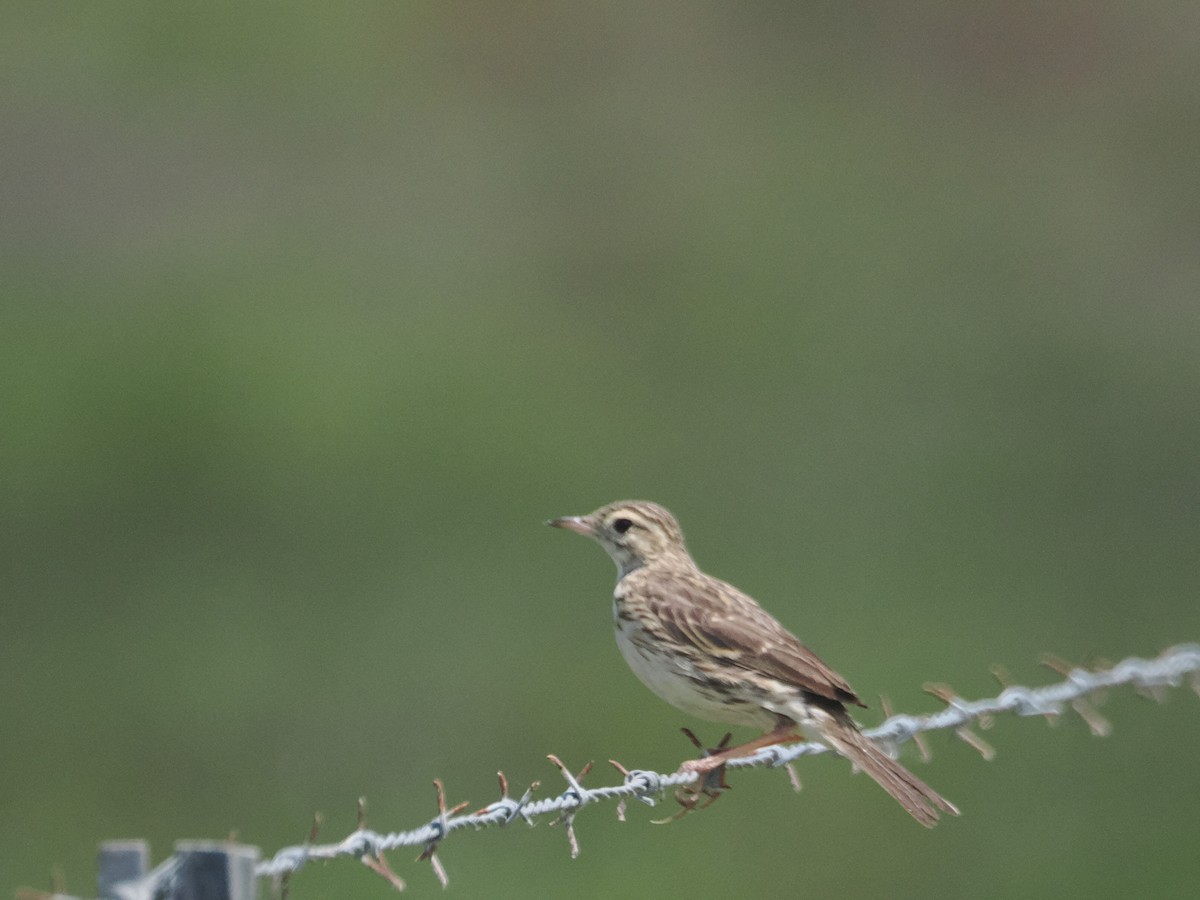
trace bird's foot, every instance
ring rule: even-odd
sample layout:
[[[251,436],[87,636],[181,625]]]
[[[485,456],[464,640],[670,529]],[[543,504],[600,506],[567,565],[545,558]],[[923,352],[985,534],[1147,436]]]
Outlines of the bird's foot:
[[[685,761],[679,768],[678,773],[694,773],[700,776],[694,783],[678,787],[673,795],[682,808],[673,816],[655,823],[660,824],[675,821],[694,811],[710,807],[730,786],[725,779],[726,769],[726,758],[724,754],[731,739],[731,734],[727,732],[716,748],[706,749],[690,729],[684,728],[683,732],[696,747],[704,752],[704,757]]]

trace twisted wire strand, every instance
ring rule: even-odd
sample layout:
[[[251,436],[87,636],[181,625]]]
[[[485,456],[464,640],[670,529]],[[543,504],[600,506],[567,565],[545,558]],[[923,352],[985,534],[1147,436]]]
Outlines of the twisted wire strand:
[[[507,825],[520,818],[532,825],[537,818],[557,813],[555,824],[565,824],[573,856],[579,853],[573,825],[576,814],[587,805],[617,798],[623,818],[625,800],[636,799],[652,807],[663,790],[696,782],[700,776],[693,772],[660,773],[647,770],[625,770],[622,783],[586,789],[555,757],[551,757],[567,781],[567,789],[554,796],[533,799],[533,787],[517,800],[510,797],[501,775],[502,798],[475,812],[461,815],[446,809],[439,782],[439,816],[412,830],[384,834],[361,827],[338,843],[288,846],[257,865],[257,875],[279,879],[299,870],[310,861],[349,856],[365,861],[380,860],[386,851],[402,847],[424,847],[421,859],[429,859],[443,884],[446,876],[435,854],[441,842],[455,831]],[[986,752],[986,747],[965,728],[973,721],[1003,713],[1057,717],[1069,706],[1082,715],[1096,734],[1106,733],[1105,723],[1087,703],[1088,694],[1127,683],[1152,694],[1181,684],[1188,675],[1193,689],[1200,696],[1200,643],[1173,646],[1154,659],[1130,657],[1106,669],[1091,670],[1061,666],[1064,681],[1036,688],[1014,685],[1006,687],[996,697],[967,701],[945,688],[931,690],[948,704],[945,709],[926,715],[895,714],[864,734],[891,749],[928,731],[954,728],[961,737]],[[728,768],[780,767],[804,756],[828,752],[827,746],[814,742],[763,748],[748,756],[730,760]],[[404,884],[388,870],[387,875],[398,888]]]

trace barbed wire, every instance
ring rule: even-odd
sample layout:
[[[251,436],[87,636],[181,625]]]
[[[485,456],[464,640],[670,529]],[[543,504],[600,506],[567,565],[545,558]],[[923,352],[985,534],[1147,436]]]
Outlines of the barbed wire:
[[[282,849],[256,867],[257,875],[274,878],[278,882],[310,862],[346,856],[357,857],[402,890],[404,882],[388,867],[383,854],[400,847],[423,847],[419,859],[429,861],[443,886],[449,882],[437,854],[440,844],[455,831],[508,825],[520,819],[532,826],[537,818],[557,813],[553,824],[565,825],[572,856],[578,856],[579,845],[574,826],[576,815],[586,807],[602,801],[619,800],[618,815],[624,820],[625,802],[635,799],[653,807],[662,793],[672,787],[689,787],[702,777],[693,772],[662,773],[640,769],[628,769],[610,760],[624,778],[619,784],[588,788],[580,784],[591,763],[576,775],[553,754],[547,758],[558,768],[568,787],[556,796],[535,798],[536,782],[515,799],[510,795],[504,773],[499,774],[501,797],[473,813],[462,814],[466,802],[448,809],[442,782],[434,781],[439,813],[433,820],[412,830],[383,834],[364,828],[361,800],[359,827],[341,842],[319,845],[311,842]],[[864,734],[893,752],[901,744],[913,739],[929,757],[920,735],[933,730],[954,729],[957,735],[990,759],[993,750],[967,727],[972,722],[988,725],[992,716],[1005,713],[1056,718],[1070,708],[1082,716],[1094,734],[1105,735],[1111,728],[1089,700],[1089,696],[1110,687],[1127,684],[1158,700],[1168,687],[1178,687],[1188,675],[1192,689],[1200,696],[1200,643],[1176,645],[1153,659],[1131,657],[1107,668],[1088,669],[1070,666],[1051,656],[1042,661],[1065,677],[1062,682],[1035,688],[1007,684],[1003,671],[992,670],[1005,688],[995,697],[971,701],[959,697],[947,685],[927,685],[925,689],[948,705],[943,710],[927,715],[894,714]],[[791,745],[766,747],[727,763],[728,768],[787,767],[799,757],[829,752],[829,748],[815,741]],[[712,801],[721,791],[720,780],[707,776],[700,790],[680,799],[686,812],[695,805],[696,793],[706,793]]]
[[[565,826],[572,858],[580,854],[574,819],[582,809],[603,801],[618,800],[618,817],[624,820],[626,803],[633,799],[653,807],[664,792],[673,786],[682,808],[672,819],[714,801],[725,788],[722,768],[703,776],[691,771],[667,773],[627,768],[610,759],[623,778],[619,784],[588,788],[581,783],[592,763],[575,774],[554,754],[547,758],[560,772],[567,787],[555,796],[534,797],[541,784],[534,782],[518,797],[510,796],[507,778],[499,772],[500,798],[473,812],[463,814],[467,802],[448,807],[442,782],[435,780],[438,815],[415,829],[384,834],[365,828],[364,802],[360,799],[357,829],[338,843],[316,844],[319,819],[315,821],[306,843],[284,848],[250,868],[257,855],[257,848],[242,848],[247,878],[270,877],[285,896],[289,877],[312,861],[356,857],[400,891],[406,885],[385,860],[387,851],[404,847],[422,847],[419,859],[428,861],[444,888],[449,881],[437,853],[443,841],[456,831],[508,825],[521,819],[532,826],[539,817],[557,814],[552,824]],[[986,728],[994,716],[1004,713],[1056,719],[1070,708],[1081,716],[1095,735],[1108,734],[1110,726],[1091,701],[1092,694],[1127,683],[1146,695],[1159,700],[1168,688],[1180,686],[1186,676],[1192,689],[1200,696],[1200,642],[1174,646],[1153,659],[1130,657],[1112,666],[1091,668],[1074,667],[1050,656],[1042,662],[1064,676],[1061,682],[1037,688],[1011,685],[1003,671],[992,669],[1004,688],[996,697],[967,701],[943,684],[926,685],[925,690],[945,703],[947,708],[927,715],[891,714],[885,702],[886,720],[864,733],[890,752],[912,739],[929,758],[921,736],[927,731],[950,729],[990,760],[993,750],[967,726],[975,722]],[[179,852],[146,874],[110,885],[104,896],[141,900],[171,896],[182,869]],[[800,757],[829,752],[828,746],[815,742],[764,747],[749,755],[729,760],[726,768],[786,767],[795,788],[800,786],[791,764]],[[32,892],[25,896],[65,898],[64,894]]]

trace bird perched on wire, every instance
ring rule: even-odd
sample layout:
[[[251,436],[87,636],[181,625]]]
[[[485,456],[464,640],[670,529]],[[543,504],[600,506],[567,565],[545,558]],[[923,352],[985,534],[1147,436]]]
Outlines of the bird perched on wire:
[[[957,815],[959,810],[862,734],[845,706],[865,706],[844,678],[824,663],[749,596],[729,584],[704,573],[691,558],[676,518],[664,507],[647,501],[620,501],[583,516],[560,517],[546,523],[593,538],[606,550],[619,569],[613,608],[618,648],[633,671],[653,692],[682,711],[705,720],[758,727],[765,733],[755,740],[686,763],[684,769],[707,775],[734,758],[763,747],[811,738],[823,742],[869,775],[921,824],[932,828],[942,811]]]

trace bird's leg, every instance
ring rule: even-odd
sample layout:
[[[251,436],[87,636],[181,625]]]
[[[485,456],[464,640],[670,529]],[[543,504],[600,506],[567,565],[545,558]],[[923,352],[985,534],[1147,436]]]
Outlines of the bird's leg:
[[[724,781],[724,765],[732,736],[732,732],[727,732],[715,748],[705,748],[702,743],[691,730],[685,727],[681,730],[694,746],[703,753],[702,757],[696,760],[687,761],[681,765],[679,772],[695,771],[704,777],[700,780],[706,789],[721,790],[729,787]],[[702,768],[699,763],[710,763]]]
[[[727,762],[733,759],[749,755],[764,747],[787,743],[792,743],[805,740],[804,736],[797,731],[795,723],[788,719],[781,719],[773,730],[745,743],[729,748],[725,747],[727,740],[713,752],[706,752],[704,757],[684,762],[680,768],[680,772],[695,772],[701,775],[705,775],[718,769],[722,769]]]
[[[716,801],[729,786],[725,779],[726,765],[730,760],[749,755],[763,747],[805,740],[804,736],[798,733],[794,722],[789,719],[781,718],[774,730],[748,742],[732,747],[728,747],[732,735],[727,732],[716,748],[707,749],[688,728],[681,729],[693,744],[705,754],[700,758],[686,761],[680,766],[679,772],[695,772],[699,777],[696,784],[682,786],[675,791],[675,798],[682,808],[678,813],[663,822],[675,821],[693,811],[706,808]],[[701,796],[707,797],[707,802],[700,803]]]

